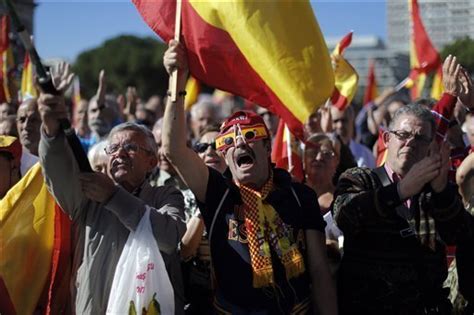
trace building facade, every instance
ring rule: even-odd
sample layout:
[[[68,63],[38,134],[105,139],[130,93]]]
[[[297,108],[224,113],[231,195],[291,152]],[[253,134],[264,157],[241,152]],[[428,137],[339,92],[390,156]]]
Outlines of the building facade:
[[[418,0],[422,19],[426,30],[431,40],[439,52],[446,45],[460,38],[467,36],[474,37],[474,0],[449,0],[445,1],[433,0]],[[407,0],[387,0],[387,44],[389,49],[399,52],[407,53],[409,50],[409,43],[411,27],[410,16]]]

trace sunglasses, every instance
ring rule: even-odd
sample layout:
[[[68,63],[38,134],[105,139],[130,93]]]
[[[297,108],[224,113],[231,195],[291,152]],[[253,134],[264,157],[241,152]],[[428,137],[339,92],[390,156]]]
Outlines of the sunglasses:
[[[216,148],[220,151],[224,151],[233,146],[234,146],[238,137],[242,137],[245,142],[252,142],[260,140],[266,138],[268,138],[268,134],[266,128],[260,124],[257,125],[246,127],[241,128],[240,125],[234,125],[234,128],[222,135],[219,135],[216,139]]]
[[[216,150],[216,142],[214,141],[209,143],[205,143],[197,142],[194,146],[194,150],[198,153],[203,153],[209,148],[207,147],[211,147],[212,150]]]

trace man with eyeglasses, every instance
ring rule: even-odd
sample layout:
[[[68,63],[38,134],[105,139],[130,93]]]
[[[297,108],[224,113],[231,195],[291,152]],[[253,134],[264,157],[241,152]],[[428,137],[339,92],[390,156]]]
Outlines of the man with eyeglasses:
[[[105,151],[108,157],[107,174],[97,172],[91,173],[80,173],[76,162],[60,129],[58,120],[65,117],[66,113],[63,95],[40,94],[39,107],[42,120],[41,139],[39,148],[41,164],[47,185],[57,201],[73,220],[74,234],[73,278],[72,293],[76,314],[105,314],[117,264],[131,231],[135,231],[148,206],[150,210],[150,219],[153,233],[162,254],[174,291],[176,314],[183,314],[183,292],[179,259],[176,252],[178,244],[186,229],[183,210],[183,197],[177,189],[171,186],[151,187],[146,178],[157,163],[156,146],[152,133],[146,127],[132,123],[123,123],[113,128],[108,135]]]
[[[184,46],[172,40],[164,58],[164,64],[169,74],[174,69],[179,68],[178,86],[179,96],[176,102],[168,101],[165,112],[163,127],[163,151],[195,195],[208,232],[211,251],[211,257],[216,288],[213,310],[218,314],[302,314],[311,313],[312,304],[319,314],[337,314],[335,291],[329,271],[325,249],[324,222],[320,213],[315,192],[301,184],[292,182],[290,176],[286,171],[273,168],[270,162],[271,148],[270,134],[262,118],[253,112],[238,111],[225,120],[216,139],[216,148],[225,159],[229,169],[223,174],[207,166],[196,153],[186,146],[186,137],[184,103],[184,89],[188,72]]]
[[[434,118],[429,110],[420,105],[410,104],[399,109],[395,114],[384,137],[384,142],[387,149],[387,160],[383,166],[375,169],[361,168],[350,169],[341,175],[335,194],[333,209],[336,221],[345,236],[344,253],[339,272],[339,293],[341,314],[450,314],[451,305],[448,299],[449,290],[443,289],[443,282],[447,275],[445,244],[454,244],[470,233],[468,224],[469,214],[464,210],[454,187],[448,183],[449,151],[447,143],[437,144],[434,140],[436,127]]]

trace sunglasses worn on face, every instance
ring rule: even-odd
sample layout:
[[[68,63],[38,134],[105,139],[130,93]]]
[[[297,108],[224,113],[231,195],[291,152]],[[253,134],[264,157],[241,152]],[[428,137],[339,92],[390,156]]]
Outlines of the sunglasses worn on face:
[[[209,143],[205,143],[197,142],[194,146],[194,150],[198,153],[203,153],[209,148],[207,147],[211,147],[212,150],[216,150],[216,142],[214,141]]]
[[[229,132],[219,136],[216,139],[216,146],[217,150],[224,151],[229,148],[235,145],[237,137],[243,137],[244,141],[248,142],[252,142],[260,140],[266,138],[268,138],[268,134],[265,127],[261,125],[256,125],[254,126],[245,127],[241,128],[238,128],[239,132],[238,133],[236,128],[232,128]]]
[[[104,150],[107,155],[110,155],[114,154],[119,151],[120,148],[123,148],[127,153],[128,154],[133,154],[137,153],[140,149],[148,153],[148,154],[152,154],[152,152],[134,143],[125,143],[123,144],[109,144]]]

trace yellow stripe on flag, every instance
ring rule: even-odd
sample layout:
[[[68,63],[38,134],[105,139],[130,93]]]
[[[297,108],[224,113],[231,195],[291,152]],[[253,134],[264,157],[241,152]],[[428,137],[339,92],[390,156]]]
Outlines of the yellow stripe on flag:
[[[328,99],[334,87],[333,73],[325,41],[314,16],[313,10],[309,2],[303,1],[292,2],[288,1],[271,2],[267,1],[212,1],[190,0],[190,4],[207,23],[228,33],[236,45],[254,70],[300,122],[304,123],[311,113]],[[272,21],[283,21],[278,23],[272,23]]]
[[[30,62],[28,54],[26,54],[25,57],[24,66],[22,75],[21,88],[21,94],[22,100],[25,100],[29,98],[37,97],[38,93],[34,84],[33,69],[31,62]]]
[[[40,165],[36,164],[7,194],[0,202],[0,277],[2,277],[11,298],[17,314],[32,314],[37,304],[46,282],[50,270],[54,233],[55,202],[47,190],[41,171]]]
[[[187,81],[185,89],[187,93],[186,96],[184,103],[185,102],[184,106],[186,111],[189,111],[192,106],[193,105],[197,102],[200,91],[200,85],[199,83],[194,77],[190,76]]]

